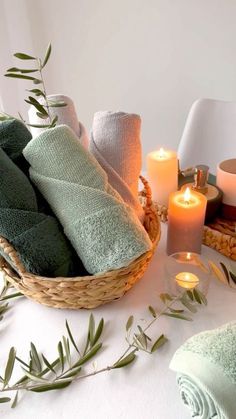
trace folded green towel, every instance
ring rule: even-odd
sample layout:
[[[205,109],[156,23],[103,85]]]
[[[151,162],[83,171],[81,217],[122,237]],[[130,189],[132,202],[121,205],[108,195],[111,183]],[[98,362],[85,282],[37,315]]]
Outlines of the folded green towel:
[[[144,228],[139,221],[134,211],[125,204],[120,196],[108,184],[107,175],[92,155],[78,142],[77,138],[71,129],[63,124],[46,131],[31,140],[23,151],[25,157],[31,165],[30,172],[31,178],[45,197],[64,228],[64,232],[70,240],[84,264],[85,268],[91,273],[104,272],[126,266],[132,261],[151,248],[151,242]]]
[[[176,352],[170,364],[171,369],[177,372],[177,381],[180,389],[180,393],[184,403],[189,407],[194,418],[203,419],[236,419],[236,321],[225,325],[217,329],[203,332],[196,335],[187,340]]]
[[[55,277],[56,276],[66,276],[74,274],[75,267],[74,265],[73,254],[62,232],[56,219],[52,217],[38,212],[36,197],[33,188],[24,173],[15,165],[0,147],[0,235],[6,238],[13,246],[18,253],[23,264],[27,271],[35,274]],[[7,259],[6,255],[2,255]]]

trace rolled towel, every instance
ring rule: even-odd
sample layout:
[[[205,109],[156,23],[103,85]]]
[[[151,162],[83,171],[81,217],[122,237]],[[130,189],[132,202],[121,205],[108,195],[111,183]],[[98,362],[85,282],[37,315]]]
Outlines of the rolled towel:
[[[18,120],[14,119],[10,119],[2,122],[0,122],[0,147],[8,156],[19,168],[29,179],[29,169],[30,165],[24,157],[22,152],[25,147],[32,138],[31,134],[24,123]],[[39,212],[42,212],[49,215],[53,215],[51,210],[48,204],[36,187],[34,189],[36,194],[38,207]]]
[[[56,94],[52,95],[48,95],[47,98],[50,101],[63,101],[68,105],[61,107],[50,107],[50,113],[52,117],[58,116],[57,124],[64,124],[70,127],[74,132],[78,138],[81,144],[86,148],[88,148],[88,136],[84,126],[79,122],[73,101],[70,97],[60,94]],[[49,119],[42,119],[37,116],[37,111],[34,106],[30,106],[28,113],[29,119],[30,124],[41,125],[46,125],[50,124]],[[41,133],[45,128],[30,127],[31,132],[34,137]],[[41,104],[45,105],[45,101],[42,97],[38,100]]]
[[[23,153],[30,164],[30,176],[47,200],[63,226],[66,234],[83,262],[85,267],[90,273],[94,274],[124,267],[151,248],[151,242],[148,235],[131,208],[126,205],[108,183],[106,174],[96,160],[78,141],[72,130],[64,124],[43,132],[28,143]]]
[[[190,408],[192,417],[200,419],[235,419],[236,415],[236,322],[232,322],[213,330],[203,332],[196,335],[187,340],[176,352],[170,364],[170,368],[177,372],[177,380],[183,402]]]
[[[118,191],[124,201],[134,209],[138,216],[141,222],[143,222],[144,216],[144,212],[138,198],[138,182],[141,171],[141,143],[140,139],[141,119],[139,115],[120,112],[103,111],[95,113],[93,123],[91,138],[89,145],[89,149],[106,172],[108,176],[108,181],[113,188]]]
[[[18,253],[21,260],[24,266],[27,271],[35,274],[52,277],[59,276],[68,276],[74,273],[75,268],[72,251],[59,227],[58,223],[55,218],[36,212],[38,211],[36,197],[33,188],[25,175],[10,159],[2,149],[0,149],[0,235],[6,238],[13,246]],[[2,253],[3,257],[11,263],[7,256]]]
[[[21,121],[14,119],[10,119],[0,123],[0,146],[2,149],[17,166],[26,174],[28,173],[29,167],[28,163],[23,156],[22,152],[27,143],[31,140],[32,136],[30,132],[25,125]]]

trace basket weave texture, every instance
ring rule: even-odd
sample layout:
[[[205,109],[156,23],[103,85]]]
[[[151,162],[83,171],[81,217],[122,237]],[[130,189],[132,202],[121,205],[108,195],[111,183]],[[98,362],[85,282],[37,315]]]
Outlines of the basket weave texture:
[[[203,243],[208,246],[216,250],[222,254],[230,258],[231,259],[236,261],[236,222],[228,221],[218,218],[214,222],[206,226],[204,226]]]
[[[47,306],[58,308],[63,308],[78,309],[82,308],[91,309],[120,298],[143,276],[152,257],[156,247],[160,239],[160,221],[151,199],[151,191],[147,181],[141,176],[139,176],[144,186],[144,191],[139,195],[145,212],[145,217],[144,226],[148,233],[153,245],[151,250],[142,255],[128,266],[117,270],[110,271],[104,274],[98,274],[93,276],[89,276],[68,278],[59,277],[55,278],[47,278],[32,274],[26,271],[19,258],[18,254],[5,238],[0,236],[0,245],[4,252],[12,261],[18,275],[2,257],[0,260],[0,271],[2,271],[5,278],[18,290],[27,297]]]

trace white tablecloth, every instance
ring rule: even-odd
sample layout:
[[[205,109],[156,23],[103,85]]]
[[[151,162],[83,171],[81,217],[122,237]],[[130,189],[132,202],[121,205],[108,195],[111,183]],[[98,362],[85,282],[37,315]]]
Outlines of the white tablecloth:
[[[7,404],[0,404],[0,417],[10,419],[78,419],[184,419],[191,418],[188,409],[183,405],[179,396],[174,373],[168,367],[172,356],[177,348],[189,337],[198,332],[219,326],[236,318],[236,293],[212,278],[208,295],[208,307],[202,309],[195,315],[192,323],[164,317],[156,323],[151,332],[151,336],[156,337],[163,332],[169,338],[169,342],[153,355],[140,353],[135,363],[126,368],[103,373],[76,383],[63,390],[39,394],[35,393],[24,394],[15,410],[10,408]],[[19,356],[25,359],[30,342],[34,342],[39,350],[44,351],[49,360],[55,359],[57,355],[56,350],[57,344],[65,330],[65,319],[67,319],[75,336],[84,339],[89,312],[85,310],[76,311],[60,310],[45,307],[24,298],[12,303],[12,308],[0,324],[0,372],[5,364],[10,346],[15,346]],[[120,300],[92,311],[98,321],[103,316],[105,321],[104,339],[105,343],[104,348],[97,358],[97,368],[111,364],[121,355],[126,347],[125,338],[125,322],[132,313],[137,319],[150,318],[147,308],[150,304],[156,307],[160,306],[158,295],[163,289],[165,279],[164,264],[166,256],[165,249],[166,226],[162,225],[162,238],[155,255],[143,279],[137,284]],[[221,260],[230,263],[227,259],[210,249],[203,247],[203,254],[214,261]]]

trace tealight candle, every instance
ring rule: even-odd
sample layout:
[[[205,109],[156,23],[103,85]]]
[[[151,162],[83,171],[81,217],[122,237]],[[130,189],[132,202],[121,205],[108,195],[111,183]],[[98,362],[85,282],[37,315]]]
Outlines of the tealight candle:
[[[181,272],[177,274],[175,278],[178,285],[183,288],[188,289],[192,289],[196,287],[199,283],[199,278],[195,274],[188,272]]]
[[[170,150],[166,150],[162,148],[158,151],[153,151],[147,155],[147,169],[148,177],[152,191],[153,200],[159,204],[167,206],[170,193],[176,191],[178,187],[178,163],[177,156],[176,152]]]
[[[182,251],[200,253],[202,240],[204,222],[207,200],[203,194],[193,191],[188,188],[184,191],[179,191],[171,194],[169,198],[168,219],[167,250],[168,255]]]

